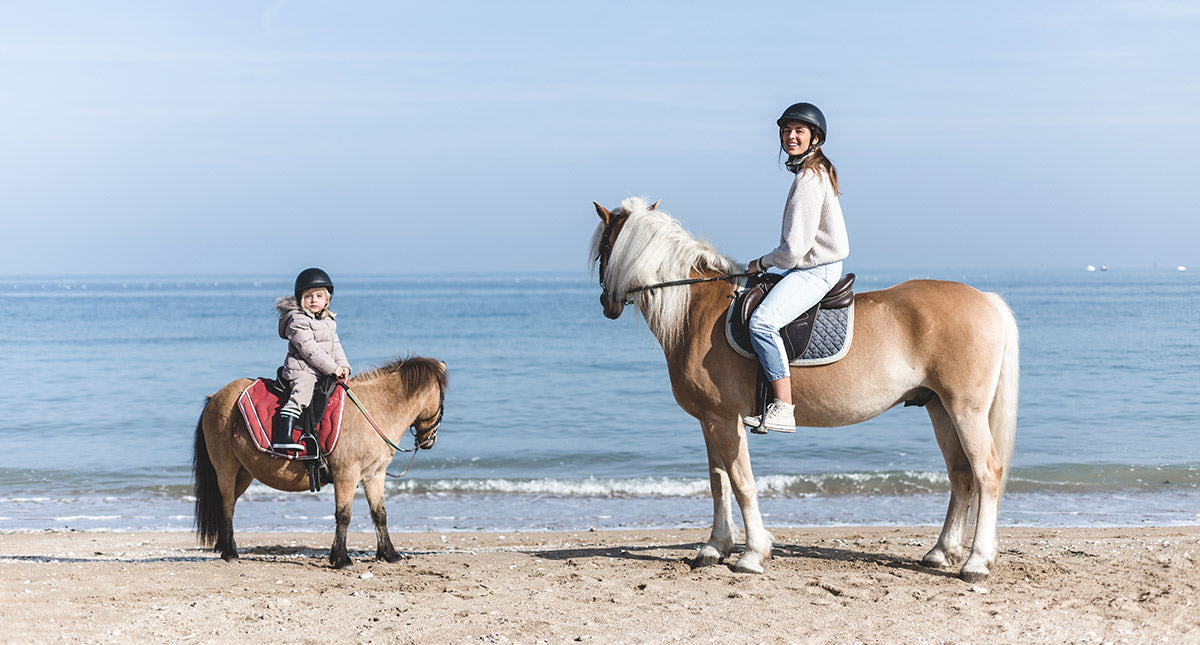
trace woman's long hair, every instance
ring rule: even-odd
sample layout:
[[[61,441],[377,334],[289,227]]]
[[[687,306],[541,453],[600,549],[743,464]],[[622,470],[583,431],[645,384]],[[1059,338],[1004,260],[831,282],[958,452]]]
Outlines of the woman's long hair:
[[[802,156],[806,157],[797,173],[797,175],[806,171],[823,172],[829,177],[835,196],[840,194],[836,169],[833,164],[823,152],[820,146],[824,144],[824,133],[821,133],[821,140],[817,147],[813,148]],[[811,126],[807,126],[814,135],[820,130],[814,130]],[[780,149],[781,156],[785,154],[781,140]]]
[[[802,164],[800,172],[810,171],[817,172],[823,172],[829,177],[835,196],[840,194],[838,183],[837,171],[832,162],[824,154],[822,150],[818,147],[812,151],[808,157]]]

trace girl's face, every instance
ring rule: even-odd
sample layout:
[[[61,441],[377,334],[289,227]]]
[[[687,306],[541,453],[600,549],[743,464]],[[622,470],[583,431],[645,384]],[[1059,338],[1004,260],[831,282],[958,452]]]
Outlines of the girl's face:
[[[813,133],[809,126],[799,121],[786,121],[780,129],[780,135],[782,150],[790,157],[797,156],[806,152],[812,143]]]
[[[301,302],[302,307],[307,311],[314,314],[321,312],[326,308],[329,302],[329,292],[324,288],[313,288],[302,293]]]

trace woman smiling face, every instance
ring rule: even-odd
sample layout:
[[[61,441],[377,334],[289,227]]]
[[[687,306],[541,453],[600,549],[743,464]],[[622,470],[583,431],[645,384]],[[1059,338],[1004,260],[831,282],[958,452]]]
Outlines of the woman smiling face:
[[[813,132],[809,125],[802,122],[789,120],[780,127],[780,137],[782,150],[790,157],[798,156],[807,152],[813,141]]]

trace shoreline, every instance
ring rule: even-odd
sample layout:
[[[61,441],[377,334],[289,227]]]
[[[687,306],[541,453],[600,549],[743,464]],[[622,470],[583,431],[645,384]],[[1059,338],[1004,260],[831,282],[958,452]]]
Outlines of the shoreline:
[[[763,575],[736,574],[725,564],[693,570],[689,563],[708,529],[609,529],[586,531],[392,533],[394,544],[406,557],[396,564],[374,561],[374,534],[355,532],[347,537],[354,567],[332,570],[326,559],[333,532],[238,533],[241,561],[225,564],[186,531],[134,532],[50,530],[0,533],[0,600],[6,627],[1,642],[358,642],[447,643],[624,642],[970,643],[975,642],[1200,642],[1200,527],[998,528],[1000,556],[987,583],[972,585],[955,578],[955,572],[922,568],[918,560],[937,538],[937,526],[774,527],[774,556]]]

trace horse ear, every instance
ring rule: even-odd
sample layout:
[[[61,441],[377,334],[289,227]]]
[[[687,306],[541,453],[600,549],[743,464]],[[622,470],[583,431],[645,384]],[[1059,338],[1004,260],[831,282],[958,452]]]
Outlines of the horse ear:
[[[654,204],[649,207],[649,210],[652,211],[656,210],[657,206],[661,203],[661,199],[657,201]]]
[[[608,225],[611,219],[611,212],[606,209],[602,206],[596,202],[593,203],[596,209],[597,213],[601,219],[604,225]]]

